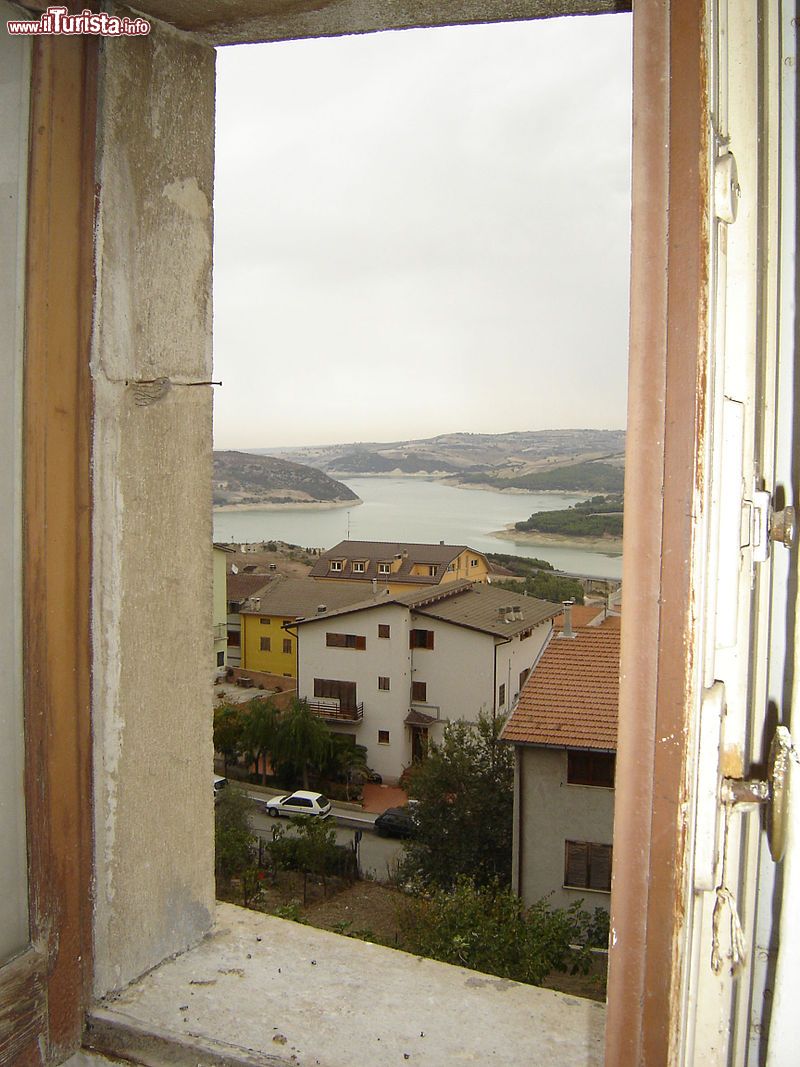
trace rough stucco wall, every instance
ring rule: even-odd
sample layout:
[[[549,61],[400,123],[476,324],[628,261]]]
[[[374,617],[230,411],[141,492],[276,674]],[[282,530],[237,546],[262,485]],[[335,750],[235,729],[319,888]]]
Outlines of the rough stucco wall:
[[[585,908],[590,911],[597,907],[609,908],[611,894],[587,889],[563,889],[565,840],[613,843],[614,790],[600,787],[567,785],[567,757],[565,751],[516,746],[522,818],[519,832],[522,836],[522,859],[519,870],[519,892],[527,905],[552,892],[551,902],[554,907],[565,907],[583,898]]]
[[[166,957],[197,941],[210,926],[214,901],[211,704],[209,669],[212,645],[211,388],[179,384],[210,379],[214,52],[154,27],[149,37],[104,41],[100,78],[99,197],[96,255],[97,291],[92,363],[95,398],[94,454],[93,695],[96,878],[95,993],[119,988]],[[162,395],[139,404],[132,381],[169,377],[172,384]]]

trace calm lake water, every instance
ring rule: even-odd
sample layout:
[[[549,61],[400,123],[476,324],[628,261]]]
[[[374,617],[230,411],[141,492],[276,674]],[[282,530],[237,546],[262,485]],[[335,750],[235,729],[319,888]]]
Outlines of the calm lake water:
[[[327,549],[349,536],[352,540],[383,540],[431,543],[465,544],[484,552],[501,552],[545,559],[557,569],[601,577],[621,577],[622,557],[579,548],[557,548],[512,542],[491,537],[490,533],[529,516],[532,512],[565,508],[585,498],[585,494],[508,494],[490,490],[459,489],[436,481],[412,478],[348,478],[345,482],[364,502],[350,509],[214,512],[214,540],[226,542],[249,542],[275,539],[310,547]]]

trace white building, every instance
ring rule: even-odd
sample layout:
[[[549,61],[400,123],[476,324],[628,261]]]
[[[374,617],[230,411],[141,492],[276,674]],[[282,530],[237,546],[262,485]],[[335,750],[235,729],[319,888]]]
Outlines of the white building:
[[[388,781],[397,780],[405,767],[421,755],[428,740],[440,740],[446,721],[460,719],[476,721],[480,712],[506,714],[546,641],[559,606],[502,589],[461,581],[450,585],[393,596],[383,591],[358,604],[333,611],[319,610],[316,616],[297,622],[299,694],[339,733],[350,734],[357,743],[366,745],[371,766]]]

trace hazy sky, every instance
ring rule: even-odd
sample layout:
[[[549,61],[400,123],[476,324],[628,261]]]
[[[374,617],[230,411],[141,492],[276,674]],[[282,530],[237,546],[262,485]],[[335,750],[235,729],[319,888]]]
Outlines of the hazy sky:
[[[215,391],[215,444],[221,448],[412,438],[453,431],[487,432],[576,426],[624,427],[628,288],[630,125],[630,16],[616,15],[373,35],[222,49],[218,53],[218,104],[215,209],[215,374],[225,385]]]

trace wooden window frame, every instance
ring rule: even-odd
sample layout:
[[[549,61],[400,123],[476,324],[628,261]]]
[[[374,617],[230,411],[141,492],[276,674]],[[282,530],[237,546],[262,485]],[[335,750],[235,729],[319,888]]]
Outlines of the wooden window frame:
[[[390,691],[390,676],[378,676],[378,683],[377,687],[379,691],[387,692]]]
[[[576,749],[568,749],[567,754],[567,784],[600,788],[614,788],[616,761],[616,753]],[[611,768],[610,781],[607,773],[609,760]],[[581,762],[587,766],[581,768]]]
[[[366,637],[362,635],[333,632],[326,632],[326,647],[361,651],[366,650]]]
[[[260,645],[259,650],[262,652],[271,652],[271,638],[263,636],[260,639]]]
[[[391,635],[391,629],[390,624],[378,624],[378,638],[383,639],[390,639]]]
[[[97,40],[41,38],[32,42],[32,58],[25,286],[25,353],[23,391],[23,679],[25,735],[25,794],[29,866],[30,947],[0,968],[0,1061],[23,1064],[62,1061],[79,1047],[92,980],[92,759],[90,706],[90,593],[91,525],[90,454],[92,408],[89,361],[93,302],[93,253]]]
[[[416,628],[412,628],[409,633],[409,647],[412,649],[419,649],[434,650],[434,631],[429,629]],[[425,635],[424,637],[419,635]]]
[[[284,638],[283,641],[282,650],[284,654],[291,654],[293,650],[292,647],[292,642],[290,638]]]
[[[411,699],[412,703],[427,703],[427,683],[422,681],[413,681],[411,684]],[[417,695],[421,692],[422,695]]]
[[[377,743],[383,745],[390,745],[390,730],[380,730],[379,728],[377,735]]]
[[[565,840],[564,859],[564,888],[576,890],[587,890],[595,892],[610,892],[613,867],[613,847],[609,844],[583,841]],[[603,849],[603,865],[608,864],[608,883],[601,885],[592,885],[592,852],[600,853]],[[579,849],[585,850],[585,881],[569,881],[569,871],[571,864],[571,853]]]
[[[692,656],[701,620],[694,616],[690,584],[694,526],[704,474],[701,455],[707,347],[706,231],[709,201],[705,7],[671,0],[639,0],[634,19],[632,250],[625,560],[626,611],[622,623],[622,670],[612,923],[617,935],[610,954],[606,1064],[668,1063],[681,1024],[682,940],[689,846],[680,816],[687,803],[688,715],[695,697]],[[48,964],[20,978],[26,960],[15,960],[16,978],[0,971],[0,983],[27,982],[46,1030],[47,1057],[77,1048],[91,970],[91,737],[89,727],[90,397],[88,343],[91,322],[96,40],[35,40],[29,213],[25,409],[25,623],[29,665],[37,651],[60,649],[25,670],[27,780],[38,785],[28,798],[32,928]],[[14,1045],[14,1055],[37,1054],[32,1030],[30,1043]]]

